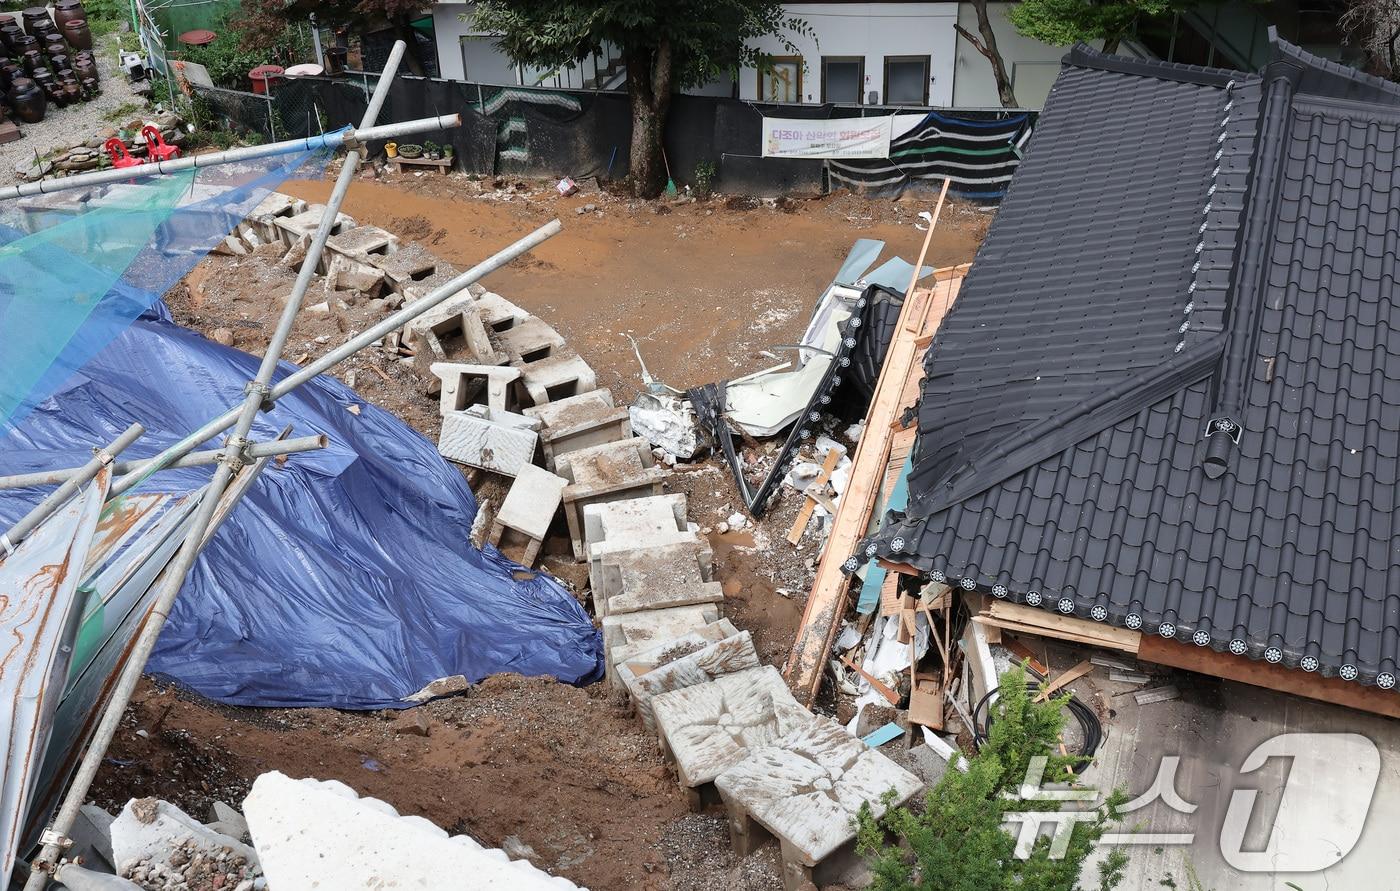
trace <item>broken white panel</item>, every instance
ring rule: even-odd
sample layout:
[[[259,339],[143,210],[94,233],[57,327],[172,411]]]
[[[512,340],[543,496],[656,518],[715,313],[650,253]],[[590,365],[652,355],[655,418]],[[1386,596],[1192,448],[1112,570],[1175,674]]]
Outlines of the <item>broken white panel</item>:
[[[547,874],[525,860],[513,861],[500,849],[487,849],[466,835],[453,836],[421,816],[400,816],[392,806],[373,798],[360,798],[350,787],[336,781],[294,780],[276,771],[258,777],[243,805],[269,886],[277,891],[321,891],[358,888],[473,889],[504,891],[560,891],[579,888],[573,882]]]
[[[118,869],[123,871],[130,865],[143,860],[165,864],[181,845],[188,842],[196,849],[212,857],[236,855],[245,859],[249,865],[256,868],[261,863],[258,852],[234,838],[207,827],[172,804],[152,798],[130,800],[110,826],[112,856]]]
[[[523,465],[532,464],[538,443],[539,421],[506,411],[495,411],[483,406],[472,406],[466,410],[444,414],[438,447],[439,453],[452,461],[514,477]]]
[[[750,435],[756,437],[773,436],[796,420],[806,408],[819,387],[841,342],[842,336],[841,326],[850,316],[849,310],[834,311],[817,346],[823,351],[800,350],[799,367],[795,370],[764,372],[731,382],[726,387],[726,417]]]
[[[691,459],[703,443],[694,413],[688,400],[643,392],[629,408],[629,414],[634,435],[643,437],[650,443],[681,459]]]

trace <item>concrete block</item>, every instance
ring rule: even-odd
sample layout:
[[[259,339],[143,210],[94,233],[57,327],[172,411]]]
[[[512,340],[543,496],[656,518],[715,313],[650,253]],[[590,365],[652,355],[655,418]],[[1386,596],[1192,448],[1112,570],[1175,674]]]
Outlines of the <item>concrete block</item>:
[[[556,456],[555,472],[569,480],[570,484],[564,494],[564,507],[576,559],[585,560],[587,549],[584,538],[582,513],[587,506],[660,494],[661,481],[667,475],[664,470],[654,466],[654,457],[648,444],[639,437],[585,448]]]
[[[541,438],[546,467],[554,468],[556,456],[588,447],[632,438],[632,427],[628,410],[614,407],[610,390],[600,389],[525,409],[524,413],[542,420],[544,427]]]
[[[623,689],[612,668],[620,661],[654,648],[659,644],[698,630],[719,620],[718,610],[712,605],[706,604],[641,612],[605,617],[602,621],[605,650],[605,660],[609,678],[619,692]]]
[[[573,351],[566,348],[538,361],[516,364],[521,368],[523,387],[531,404],[540,405],[596,389],[596,375],[588,364]]]
[[[758,666],[722,675],[708,682],[660,693],[652,698],[651,705],[664,750],[673,758],[681,784],[693,788],[712,781],[727,769],[741,762],[753,747],[769,745],[788,732],[812,720],[812,716],[795,701],[779,671],[771,666]]]
[[[302,212],[286,216],[279,216],[272,219],[272,224],[283,243],[289,248],[302,238],[311,239],[319,227],[326,207],[320,204],[310,204]],[[346,214],[338,212],[331,230],[333,236],[356,226],[355,220]]]
[[[358,888],[471,888],[486,891],[564,891],[578,887],[564,879],[549,875],[526,861],[512,861],[502,850],[486,849],[466,836],[453,836],[420,817],[400,817],[392,807],[374,799],[358,797],[343,784],[322,784],[313,780],[295,781],[276,771],[258,777],[243,807],[262,858],[269,887],[282,891],[317,891]]]
[[[656,664],[650,666],[626,660],[615,667],[618,675],[629,692],[647,730],[655,731],[654,712],[650,704],[655,696],[709,682],[721,676],[760,667],[760,661],[749,632],[745,631],[723,640],[708,643],[696,649],[686,645],[674,646],[658,655]]]
[[[217,858],[219,854],[240,857],[254,867],[260,862],[257,851],[232,837],[208,828],[170,803],[151,798],[130,800],[110,826],[113,859],[118,868],[125,872],[127,866],[141,860],[150,860],[160,863],[168,862],[170,855],[183,844],[188,843],[200,851]]]
[[[512,476],[516,475],[522,466],[532,464],[538,442],[537,421],[524,416],[477,406],[444,415],[438,446],[440,454],[452,461]]]
[[[566,346],[565,339],[550,325],[539,317],[531,316],[497,333],[498,340],[509,357],[511,364],[526,364],[547,358]]]
[[[476,295],[476,304],[484,322],[489,329],[498,334],[531,318],[531,314],[498,294],[487,291]]]
[[[367,263],[369,256],[388,254],[398,250],[399,240],[397,236],[381,228],[370,225],[362,225],[347,229],[328,238],[326,247],[329,252],[351,259]]]
[[[281,240],[282,234],[275,221],[279,219],[290,218],[305,212],[308,206],[306,202],[278,192],[270,192],[245,218],[259,238],[264,243]]]
[[[502,366],[444,362],[435,362],[430,367],[431,372],[441,380],[440,413],[444,416],[450,412],[462,411],[473,405],[485,405],[494,411],[507,411],[511,406],[509,400],[509,384],[519,377],[518,369]]]
[[[402,294],[404,287],[429,278],[446,264],[422,246],[414,242],[400,244],[399,249],[390,254],[372,255],[368,258],[370,262],[382,271],[393,288]]]
[[[691,540],[660,546],[648,546],[603,554],[589,564],[595,570],[592,587],[595,610],[599,616],[645,610],[706,603],[722,603],[724,596],[721,584],[712,580],[713,555],[708,543],[702,540]]]
[[[368,263],[342,256],[331,256],[327,267],[325,286],[327,291],[346,290],[358,292],[368,299],[377,299],[385,287],[385,279],[382,272]],[[356,229],[349,231],[360,231]]]
[[[562,494],[567,481],[531,464],[523,464],[518,469],[516,477],[493,522],[488,542],[524,566],[532,567],[562,500]],[[514,549],[517,545],[523,549],[517,557]]]
[[[587,505],[583,510],[585,538],[590,545],[597,545],[606,541],[617,543],[625,541],[628,548],[651,544],[649,539],[662,532],[684,532],[688,531],[687,498],[683,493],[671,493],[616,502]]]
[[[437,268],[431,275],[421,279],[406,283],[402,287],[402,292],[406,300],[410,302],[421,299],[430,293],[450,283],[460,275],[461,271],[454,266],[443,261],[439,261]]]
[[[854,819],[863,804],[869,804],[876,818],[886,810],[881,797],[893,789],[895,805],[905,802],[924,787],[917,777],[825,718],[814,718],[782,735],[771,744],[752,748],[746,757],[719,774],[714,781],[731,814],[731,831],[742,835],[747,829],[734,823],[753,820],[781,841],[785,866],[812,867],[854,838]]]
[[[412,347],[425,332],[430,332],[446,345],[452,339],[461,338],[460,346],[453,345],[452,350],[461,352],[463,360],[479,364],[506,365],[506,355],[494,346],[476,309],[474,299],[467,293],[446,300],[405,326],[404,343]]]

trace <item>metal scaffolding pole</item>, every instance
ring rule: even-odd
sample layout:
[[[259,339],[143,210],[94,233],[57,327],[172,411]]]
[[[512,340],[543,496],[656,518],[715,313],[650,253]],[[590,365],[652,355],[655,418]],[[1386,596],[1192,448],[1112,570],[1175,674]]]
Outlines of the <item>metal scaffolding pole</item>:
[[[271,339],[255,378],[250,382],[232,434],[197,510],[190,528],[157,591],[148,623],[143,625],[88,748],[51,826],[43,834],[43,847],[25,886],[26,891],[40,891],[45,887],[93,781],[185,579],[203,547],[217,507],[235,470],[246,463],[247,438],[257,413],[270,396],[272,378],[341,205],[361,162],[358,146],[349,151],[276,330]],[[361,129],[371,128],[380,112],[406,47],[403,41],[396,41],[361,123]]]
[[[247,448],[248,458],[272,457],[321,449],[327,447],[328,439],[324,434],[285,440],[254,443]],[[38,486],[64,483],[87,470],[85,467],[33,472],[0,478],[0,491]],[[223,453],[221,448],[190,453],[168,465],[164,469],[184,468],[214,464]],[[148,459],[134,459],[112,463],[113,477],[118,477],[144,468]]]
[[[66,480],[0,537],[0,558],[8,556],[23,539],[74,495],[80,487],[92,479],[104,467],[112,463],[114,457],[133,443],[144,431],[144,427],[138,423],[133,423],[111,443],[102,449],[95,450],[93,458],[82,467],[75,470]]]
[[[355,150],[372,141],[460,127],[460,114],[450,114],[379,126],[363,126],[359,128],[299,139],[200,154],[166,161],[145,163],[134,167],[113,169],[42,180],[0,189],[0,201],[111,183],[123,182],[296,152],[347,147]]]
[[[268,402],[274,402],[293,389],[338,364],[355,353],[405,325],[464,290],[471,284],[537,246],[563,229],[556,218],[421,298],[407,305],[360,334],[285,378],[272,387],[268,397]],[[234,408],[209,421],[203,426],[117,481],[112,488],[112,495],[121,494],[138,485],[152,473],[185,455],[235,422],[240,410]]]

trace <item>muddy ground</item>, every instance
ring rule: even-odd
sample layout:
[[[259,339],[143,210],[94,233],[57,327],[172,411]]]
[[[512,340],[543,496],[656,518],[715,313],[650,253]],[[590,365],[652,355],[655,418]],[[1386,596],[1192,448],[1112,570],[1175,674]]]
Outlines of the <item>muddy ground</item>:
[[[601,684],[583,691],[542,679],[501,676],[484,681],[466,694],[401,713],[241,709],[204,703],[148,680],[132,705],[93,796],[111,810],[135,796],[160,795],[203,817],[211,799],[239,802],[254,777],[267,770],[334,779],[495,847],[513,835],[534,850],[536,864],[594,889],[781,889],[774,845],[738,861],[729,851],[723,817],[691,814],[652,737]],[[746,199],[643,203],[591,190],[561,199],[548,182],[383,174],[355,182],[343,209],[359,222],[381,226],[465,268],[557,215],[565,232],[483,283],[554,325],[624,404],[640,391],[639,367],[625,333],[635,337],[652,374],[676,387],[694,386],[774,365],[773,348],[799,340],[811,310],[856,237],[884,239],[888,255],[914,260],[923,237],[912,224],[931,199],[873,200],[847,195],[775,203]],[[678,467],[667,488],[688,494],[691,520],[708,529],[731,620],[752,632],[763,659],[781,667],[794,636],[821,543],[815,522],[797,549],[785,541],[801,500],[790,492],[755,526],[721,535],[714,528],[741,505],[728,469],[713,458]],[[266,248],[255,259],[210,256],[166,296],[178,320],[211,336],[218,328],[240,348],[260,354],[295,275]],[[409,363],[372,348],[339,369],[337,376],[432,439],[438,434],[437,404]],[[382,307],[361,302],[335,313],[303,313],[288,347],[289,358],[305,362],[382,315]],[[945,266],[971,260],[991,215],[977,208],[955,205],[946,210],[927,262]],[[542,565],[578,590],[587,582],[561,537],[550,540]],[[330,181],[296,181],[282,190],[308,200],[325,200]],[[506,484],[488,475],[468,474],[480,498],[500,500]]]

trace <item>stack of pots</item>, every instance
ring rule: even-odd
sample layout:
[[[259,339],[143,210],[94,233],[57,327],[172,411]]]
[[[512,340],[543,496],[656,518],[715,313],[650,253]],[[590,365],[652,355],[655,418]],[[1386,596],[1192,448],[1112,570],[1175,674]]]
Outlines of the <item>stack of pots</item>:
[[[17,15],[0,12],[0,102],[20,121],[33,124],[43,119],[49,102],[62,106],[93,98],[99,91],[99,74],[93,51],[93,42],[81,0],[56,0],[51,17],[47,7],[37,6],[24,9]]]

